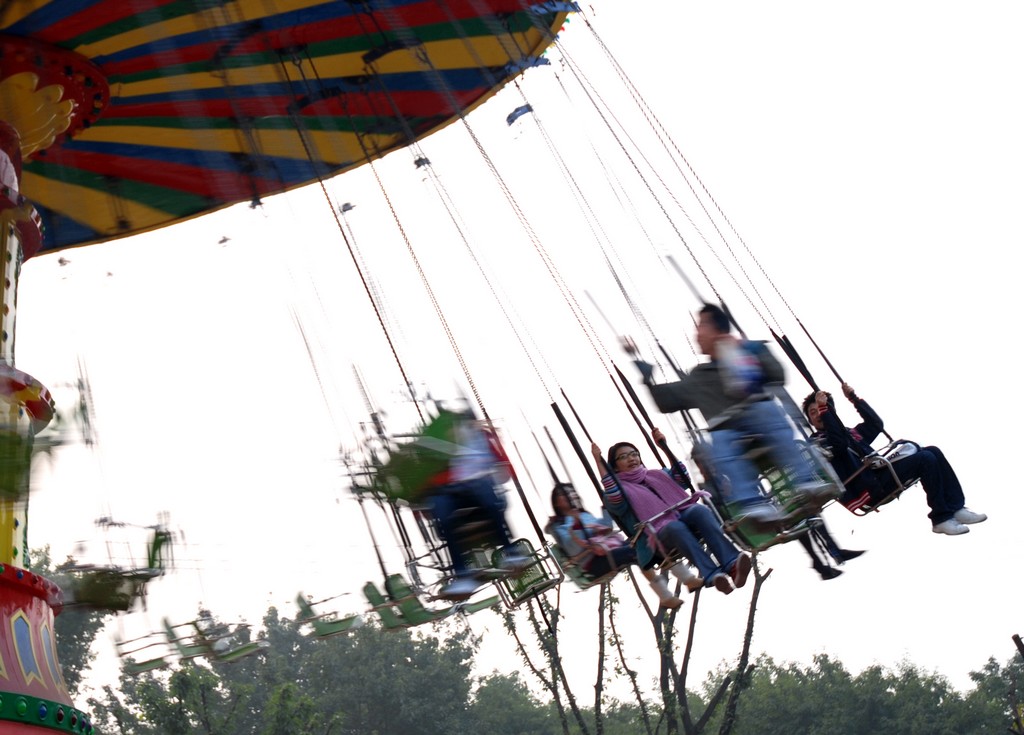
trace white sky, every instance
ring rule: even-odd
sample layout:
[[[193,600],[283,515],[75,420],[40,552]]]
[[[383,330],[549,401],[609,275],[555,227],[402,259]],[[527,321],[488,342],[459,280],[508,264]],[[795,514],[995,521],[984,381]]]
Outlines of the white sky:
[[[921,490],[865,520],[833,507],[825,518],[843,545],[870,550],[835,581],[821,583],[796,544],[763,555],[775,570],[762,595],[753,647],[779,659],[807,662],[814,653],[829,652],[854,670],[908,659],[967,687],[967,671],[1013,654],[1021,548],[1013,529],[1021,507],[1014,483],[1012,419],[1022,408],[1013,368],[1020,352],[1004,334],[1020,313],[1021,201],[1024,193],[1019,31],[1024,10],[1015,2],[789,3],[655,1],[641,15],[622,3],[592,3],[588,17],[789,303],[842,373],[883,414],[891,433],[942,447],[960,473],[971,506],[991,516],[964,538],[932,535]],[[187,621],[201,600],[222,617],[255,620],[272,603],[294,616],[291,600],[300,588],[318,598],[348,592],[336,605],[358,611],[360,586],[379,574],[358,509],[345,489],[336,448],[353,446],[365,409],[351,373],[357,363],[394,431],[406,429],[412,410],[400,397],[401,380],[319,190],[270,199],[261,212],[243,206],[147,236],[90,248],[31,260],[22,272],[17,364],[63,395],[81,355],[93,380],[99,451],[68,448],[37,479],[30,524],[32,546],[50,543],[58,559],[80,539],[91,538],[100,563],[106,556],[91,520],[103,514],[145,525],[164,509],[186,536],[176,573],[151,585],[150,610],[121,621],[130,636],[158,627],[161,614]],[[548,404],[564,387],[602,444],[639,439],[607,381],[603,360],[616,359],[614,333],[590,307],[583,291],[593,293],[618,330],[644,337],[612,283],[590,232],[538,129],[541,120],[615,245],[610,252],[659,337],[686,366],[695,361],[686,342],[694,299],[656,257],[668,251],[698,280],[684,250],[568,73],[557,65],[528,73],[522,89],[538,113],[508,128],[503,117],[523,100],[509,89],[471,115],[471,123],[602,342],[596,350],[585,336],[461,126],[453,126],[421,144],[469,226],[473,244],[520,331],[531,363],[408,152],[395,153],[378,169],[491,414],[506,425],[540,486],[534,512],[547,516],[547,480],[525,423],[560,434]],[[442,397],[467,389],[373,177],[365,167],[327,184],[332,199],[357,205],[348,218],[369,273],[384,295],[393,337],[411,378]],[[703,672],[738,654],[748,593],[704,596],[692,672]],[[580,18],[574,18],[564,37],[568,51],[637,139],[649,136]],[[562,607],[586,654],[574,669],[577,689],[591,683],[597,595],[564,586]],[[822,383],[835,387],[764,277],[745,261],[767,301]],[[486,613],[470,620],[475,630],[489,629],[483,667],[514,668],[498,619]],[[587,162],[591,140],[629,195],[654,245],[607,192],[603,169]],[[753,338],[769,336],[736,287],[716,272],[716,284]],[[645,621],[638,619],[629,649],[637,656],[654,656]],[[291,315],[294,311],[311,340],[319,383]],[[682,200],[685,188],[661,160],[658,167]],[[531,536],[527,519],[513,498],[515,529]],[[797,400],[807,391],[793,372],[790,385]],[[689,243],[700,250],[700,237],[681,224]],[[576,482],[594,506],[582,472]]]

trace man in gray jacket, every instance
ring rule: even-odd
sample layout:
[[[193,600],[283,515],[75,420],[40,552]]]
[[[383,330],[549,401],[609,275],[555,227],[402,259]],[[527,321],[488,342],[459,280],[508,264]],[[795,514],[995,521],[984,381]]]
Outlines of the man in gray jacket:
[[[653,384],[650,365],[638,363],[657,406],[664,413],[693,409],[701,411],[711,433],[710,447],[714,478],[726,501],[739,509],[733,520],[769,526],[785,522],[788,518],[760,492],[757,469],[745,455],[744,437],[758,435],[775,466],[787,469],[793,478],[795,493],[806,506],[818,507],[839,495],[840,489],[816,476],[810,463],[795,442],[792,428],[781,408],[765,390],[766,385],[784,383],[783,368],[762,343],[742,342],[731,334],[729,318],[721,307],[706,303],[699,311],[696,340],[702,352],[711,358],[709,362],[699,364],[681,380],[664,384]]]

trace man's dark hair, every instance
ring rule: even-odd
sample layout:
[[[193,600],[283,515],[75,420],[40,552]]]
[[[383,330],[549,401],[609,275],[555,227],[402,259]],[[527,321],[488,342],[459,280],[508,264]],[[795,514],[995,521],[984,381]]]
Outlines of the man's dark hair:
[[[702,316],[708,316],[711,320],[713,326],[720,332],[727,334],[731,331],[731,323],[729,318],[725,311],[717,305],[709,303],[705,303],[698,313]]]
[[[816,399],[816,391],[813,391],[805,397],[802,402],[802,410],[804,415],[808,417],[808,410],[812,403],[814,403]]]
[[[810,417],[808,411],[811,405],[815,403],[816,399],[817,391],[812,391],[809,395],[804,398],[802,402],[802,411],[809,421]],[[835,410],[834,400],[831,394],[826,392],[827,398],[827,405],[831,412]]]

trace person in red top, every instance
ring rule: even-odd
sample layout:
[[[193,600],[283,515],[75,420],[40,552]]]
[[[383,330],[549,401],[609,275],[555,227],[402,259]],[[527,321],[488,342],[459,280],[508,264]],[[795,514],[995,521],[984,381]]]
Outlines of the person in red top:
[[[464,522],[459,510],[475,506],[487,519],[503,550],[501,567],[508,572],[519,572],[531,561],[517,552],[511,540],[504,514],[504,504],[496,492],[496,484],[509,479],[511,466],[488,426],[470,413],[458,415],[450,436],[443,441],[421,436],[419,441],[450,458],[445,472],[433,478],[432,484],[425,492],[427,504],[447,545],[451,559],[453,579],[439,592],[439,597],[455,601],[467,599],[482,585],[475,570],[471,569],[466,562],[467,549],[463,547],[461,529]]]

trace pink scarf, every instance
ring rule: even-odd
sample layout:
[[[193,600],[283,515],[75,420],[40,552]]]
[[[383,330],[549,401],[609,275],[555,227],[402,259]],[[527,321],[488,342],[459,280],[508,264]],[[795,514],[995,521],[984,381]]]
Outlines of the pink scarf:
[[[620,485],[633,511],[641,522],[648,520],[679,503],[685,503],[679,510],[690,505],[698,500],[698,496],[690,494],[682,487],[664,470],[649,470],[642,466],[632,470],[615,473]],[[649,534],[654,537],[666,525],[676,519],[678,513],[665,513],[646,526]]]

